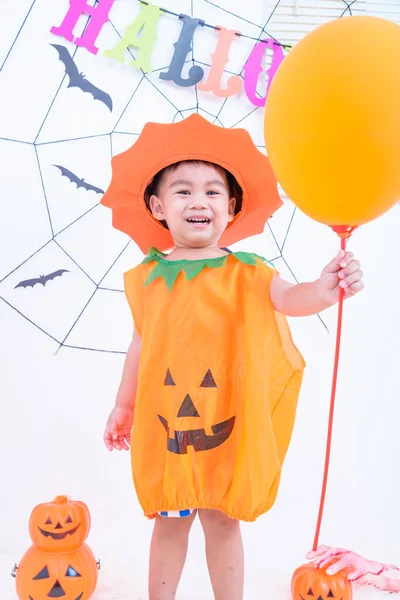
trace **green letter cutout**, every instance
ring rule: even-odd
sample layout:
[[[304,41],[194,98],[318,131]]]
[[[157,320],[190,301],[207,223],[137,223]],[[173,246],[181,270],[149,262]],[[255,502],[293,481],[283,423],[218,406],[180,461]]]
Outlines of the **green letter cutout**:
[[[157,26],[160,15],[160,8],[150,4],[145,5],[140,13],[133,23],[128,26],[124,35],[114,49],[104,51],[105,56],[116,60],[123,63],[125,62],[125,51],[130,45],[139,48],[137,58],[130,61],[130,66],[143,69],[146,73],[152,72],[153,68],[150,61],[153,47],[157,37]],[[139,39],[138,34],[143,28],[144,30],[142,35]]]

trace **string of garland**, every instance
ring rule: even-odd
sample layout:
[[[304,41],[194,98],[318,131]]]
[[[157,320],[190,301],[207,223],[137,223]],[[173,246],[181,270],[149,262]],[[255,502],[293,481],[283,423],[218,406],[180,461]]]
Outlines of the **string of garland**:
[[[273,40],[273,44],[281,47],[285,49],[289,49],[292,48],[292,44],[283,44],[277,40],[277,39],[266,31],[266,34]],[[255,37],[249,36],[245,34],[236,32],[235,35],[238,37],[242,37],[254,41],[268,44],[269,40],[261,40]],[[182,21],[183,15],[170,10],[165,8],[159,7],[160,11],[169,15],[174,16]],[[202,26],[212,29],[216,31],[221,31],[220,27],[202,21]],[[142,4],[147,6],[150,4],[145,0],[137,0]]]
[[[343,12],[339,18],[343,17],[348,11],[350,16],[353,16],[352,7],[356,2],[357,0],[341,0],[345,5],[346,7]],[[281,47],[286,50],[290,50],[293,46],[293,44],[284,44],[280,42],[273,36],[267,31],[264,32],[273,40],[273,44]],[[159,7],[161,12],[169,15],[174,16],[182,21],[183,15],[162,7]],[[261,40],[258,38],[241,33],[234,33],[238,37],[242,37],[254,41],[264,43],[268,43],[269,40]],[[212,29],[216,31],[220,31],[220,27],[213,25],[203,21],[202,24],[205,27]],[[138,0],[139,3],[147,6],[150,4],[145,0]],[[276,5],[272,13],[274,13],[277,7]],[[277,5],[281,2],[278,0]]]

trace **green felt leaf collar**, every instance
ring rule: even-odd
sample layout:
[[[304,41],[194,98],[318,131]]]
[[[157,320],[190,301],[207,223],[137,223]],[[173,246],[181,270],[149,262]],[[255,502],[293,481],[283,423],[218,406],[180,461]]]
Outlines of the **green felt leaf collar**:
[[[149,263],[154,261],[156,264],[143,285],[146,286],[159,277],[163,278],[169,290],[172,290],[174,284],[180,272],[183,271],[188,281],[192,279],[202,271],[205,267],[214,268],[225,266],[228,256],[233,256],[239,261],[248,265],[257,266],[256,258],[273,266],[271,263],[264,258],[256,254],[244,252],[235,252],[220,257],[190,260],[185,259],[174,261],[169,260],[164,257],[168,256],[155,248],[151,248],[147,257],[143,260],[143,264]]]

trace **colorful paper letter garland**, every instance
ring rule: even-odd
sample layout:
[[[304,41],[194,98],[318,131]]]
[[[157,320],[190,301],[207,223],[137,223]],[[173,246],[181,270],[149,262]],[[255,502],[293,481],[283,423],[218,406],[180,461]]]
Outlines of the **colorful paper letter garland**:
[[[234,40],[240,37],[240,31],[227,29],[221,25],[214,28],[218,31],[218,41],[214,52],[211,56],[211,67],[206,77],[203,68],[194,64],[189,70],[187,77],[183,77],[182,71],[192,46],[193,37],[197,29],[206,25],[203,20],[183,14],[178,16],[182,23],[182,28],[178,39],[174,44],[174,53],[167,71],[160,72],[159,76],[162,80],[171,81],[182,88],[198,85],[198,90],[211,92],[219,97],[230,97],[240,92],[243,85],[242,77],[235,75],[230,76],[225,87],[220,86],[225,66],[229,61],[229,51]],[[167,11],[150,3],[143,3],[141,11],[134,21],[126,27],[125,33],[115,47],[104,52],[105,56],[123,63],[127,63],[130,67],[142,69],[146,74],[153,71],[151,60],[153,48],[157,38],[157,27],[160,16]],[[70,6],[60,26],[50,28],[52,33],[85,48],[94,55],[100,51],[95,44],[103,26],[109,21],[109,14],[115,0],[100,0],[96,6],[89,5],[86,0],[70,0]],[[256,43],[244,66],[244,90],[249,100],[256,106],[261,107],[265,105],[269,87],[276,72],[284,57],[283,46],[271,38],[267,38]],[[263,68],[263,56],[268,47],[273,53],[272,64],[266,73],[268,77],[267,94],[262,98],[257,92],[258,80]],[[89,22],[81,37],[75,37],[73,31],[82,14],[89,15]],[[137,57],[127,62],[126,50],[131,46],[138,49]]]

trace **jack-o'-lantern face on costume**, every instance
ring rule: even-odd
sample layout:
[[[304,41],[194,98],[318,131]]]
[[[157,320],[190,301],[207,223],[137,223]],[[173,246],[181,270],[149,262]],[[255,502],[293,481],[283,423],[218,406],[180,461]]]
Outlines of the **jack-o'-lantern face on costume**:
[[[326,573],[325,569],[320,569],[315,567],[311,564],[307,564],[298,568],[295,572],[292,579],[292,596],[293,600],[352,600],[352,587],[350,582],[348,581],[346,572],[340,572],[331,576]]]
[[[212,450],[225,442],[232,433],[235,422],[235,416],[232,416],[226,420],[213,424],[206,424],[202,421],[202,417],[197,408],[194,399],[187,392],[180,405],[179,409],[172,422],[160,414],[158,416],[168,435],[167,442],[167,450],[175,454],[187,454],[187,450],[188,446],[192,446],[195,452]],[[209,368],[200,384],[200,388],[218,388],[210,369]],[[193,421],[193,428],[189,429],[182,429],[178,421],[186,417]],[[165,377],[164,385],[177,387],[171,373],[169,368]],[[206,434],[206,428],[211,427],[212,434]]]
[[[90,515],[87,507],[84,503],[77,501],[70,501],[66,496],[59,496],[51,502],[38,505],[33,511],[31,515],[29,527],[30,535],[33,542],[39,549],[47,551],[57,551],[61,552],[71,550],[80,546],[87,537],[90,527]]]

